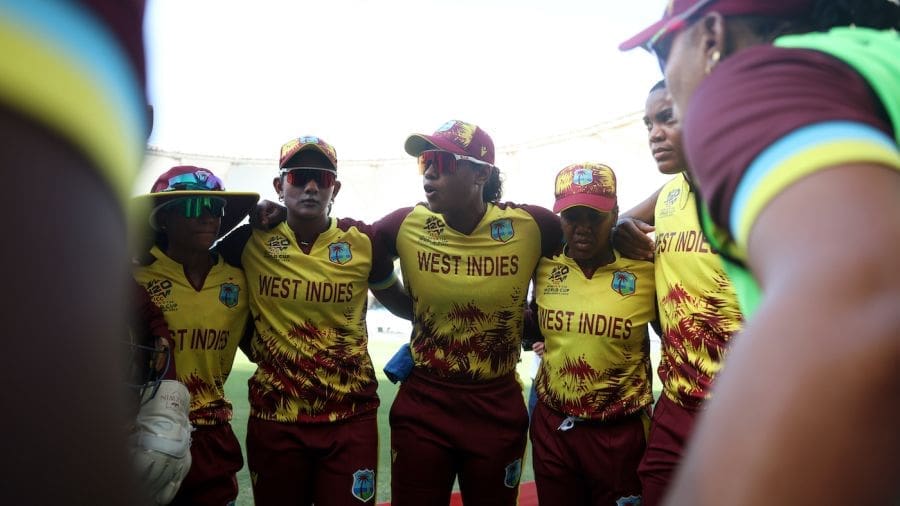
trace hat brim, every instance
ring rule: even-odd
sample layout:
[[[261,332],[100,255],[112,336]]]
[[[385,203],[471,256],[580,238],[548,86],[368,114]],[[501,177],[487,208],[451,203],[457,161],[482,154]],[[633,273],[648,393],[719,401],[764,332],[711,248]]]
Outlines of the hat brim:
[[[638,47],[642,47],[649,50],[647,44],[653,36],[661,30],[670,20],[670,18],[663,18],[651,25],[625,41],[618,46],[619,51],[628,51]]]
[[[583,193],[570,195],[559,199],[554,203],[553,209],[554,213],[560,213],[570,208],[578,206],[583,206],[588,207],[600,212],[607,213],[615,209],[617,202],[616,198]]]
[[[146,194],[134,197],[133,202],[134,213],[133,222],[138,229],[135,235],[136,245],[141,252],[154,242],[156,232],[151,225],[150,218],[153,210],[168,202],[179,198],[199,196],[204,197],[215,197],[225,199],[226,203],[217,240],[225,235],[237,226],[255,207],[260,197],[258,193],[250,192],[210,191],[171,191]]]
[[[414,134],[407,138],[404,147],[406,152],[411,156],[418,157],[424,151],[437,149],[464,156],[470,156],[463,148],[442,137],[424,135],[420,134]]]

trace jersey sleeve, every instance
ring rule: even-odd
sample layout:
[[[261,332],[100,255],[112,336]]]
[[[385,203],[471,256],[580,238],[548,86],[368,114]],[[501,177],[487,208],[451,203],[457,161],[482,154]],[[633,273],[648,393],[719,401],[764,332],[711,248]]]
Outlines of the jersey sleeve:
[[[346,230],[350,225],[354,227],[369,240],[372,248],[371,269],[368,279],[370,289],[375,290],[384,290],[398,281],[394,271],[392,258],[386,250],[385,246],[376,240],[374,226],[366,224],[360,221],[348,219],[340,219],[338,227]]]
[[[394,211],[375,222],[373,225],[375,239],[373,247],[378,248],[387,253],[391,259],[399,256],[397,249],[397,239],[400,227],[406,217],[413,209],[413,207],[406,207]]]
[[[819,51],[762,46],[749,49],[723,62],[699,87],[691,104],[685,117],[684,140],[690,167],[699,183],[703,198],[716,225],[728,231],[740,250],[744,249],[752,224],[765,205],[786,188],[811,173],[840,164],[868,162],[897,166],[897,148],[891,138],[892,130],[884,109],[865,80],[840,60]]]
[[[550,211],[542,207],[531,205],[525,205],[521,207],[532,216],[539,228],[541,235],[541,255],[544,257],[551,257],[558,252],[562,244],[563,239],[561,226],[558,216]]]
[[[76,148],[96,167],[98,174],[126,207],[130,204],[133,177],[140,167],[149,129],[145,88],[145,67],[143,41],[144,0],[83,0],[63,2],[37,1],[0,1],[0,46],[5,50],[0,62],[0,104],[40,124]]]

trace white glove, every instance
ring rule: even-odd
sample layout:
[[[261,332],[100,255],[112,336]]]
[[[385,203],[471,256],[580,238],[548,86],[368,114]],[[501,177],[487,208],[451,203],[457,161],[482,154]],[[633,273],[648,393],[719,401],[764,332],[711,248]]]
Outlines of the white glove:
[[[171,380],[162,380],[155,394],[151,390],[146,392],[143,404],[136,418],[135,429],[131,437],[132,458],[139,482],[143,487],[147,495],[153,499],[157,505],[167,505],[174,497],[191,466],[190,441],[191,427],[188,416],[190,405],[190,395],[184,384]]]

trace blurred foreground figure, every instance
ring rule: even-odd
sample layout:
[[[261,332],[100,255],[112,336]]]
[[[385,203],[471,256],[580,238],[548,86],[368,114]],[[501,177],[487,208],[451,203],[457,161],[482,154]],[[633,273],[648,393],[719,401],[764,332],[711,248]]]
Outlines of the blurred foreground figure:
[[[4,177],[4,196],[0,209],[16,234],[8,239],[0,260],[5,293],[3,311],[6,362],[0,375],[4,388],[0,399],[6,410],[0,429],[5,434],[3,452],[15,461],[4,467],[3,501],[7,504],[136,504],[125,445],[126,410],[122,387],[121,347],[130,301],[126,240],[126,197],[141,162],[148,126],[144,88],[143,1],[114,0],[100,1],[0,0],[0,163]]]
[[[748,321],[744,331],[737,337],[707,411],[701,419],[668,503],[681,505],[894,504],[900,496],[899,475],[900,434],[896,421],[900,413],[900,271],[894,267],[900,254],[900,154],[900,36],[896,33],[900,11],[897,1],[735,0],[673,0],[661,20],[622,45],[623,49],[644,45],[658,57],[677,109],[682,115],[688,163],[705,206],[701,220],[712,245],[722,253]]]

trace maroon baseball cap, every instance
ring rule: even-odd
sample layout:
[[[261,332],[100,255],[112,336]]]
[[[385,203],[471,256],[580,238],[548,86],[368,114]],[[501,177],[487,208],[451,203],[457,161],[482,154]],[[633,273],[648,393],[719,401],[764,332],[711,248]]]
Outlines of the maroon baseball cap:
[[[601,212],[610,212],[617,206],[616,185],[616,177],[612,169],[607,165],[591,162],[585,162],[567,166],[558,173],[555,180],[555,200],[553,211],[559,213],[569,208],[577,206],[586,206]]]
[[[302,136],[291,140],[282,145],[280,152],[279,169],[285,168],[292,158],[301,151],[310,150],[318,151],[326,157],[332,165],[332,169],[336,171],[338,161],[334,147],[319,137],[313,136]]]
[[[619,45],[620,50],[625,51],[647,45],[656,35],[664,30],[669,31],[675,24],[683,22],[692,17],[709,12],[717,12],[725,16],[736,15],[751,15],[775,17],[794,17],[811,12],[816,0],[668,0],[662,19],[648,27]]]
[[[478,126],[458,120],[452,120],[445,123],[435,131],[433,135],[414,134],[407,138],[405,145],[406,152],[412,156],[418,156],[424,151],[438,149],[459,155],[472,157],[492,165],[494,164],[495,156],[494,144],[490,136]]]

